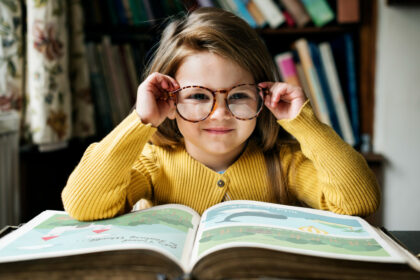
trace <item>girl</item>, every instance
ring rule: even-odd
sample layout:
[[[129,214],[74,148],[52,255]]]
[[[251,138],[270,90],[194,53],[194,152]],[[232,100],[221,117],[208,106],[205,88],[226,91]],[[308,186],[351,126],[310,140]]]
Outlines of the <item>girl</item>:
[[[341,140],[331,128],[317,120],[301,89],[285,83],[275,82],[278,78],[276,67],[257,33],[242,20],[229,12],[212,8],[201,8],[181,20],[175,20],[166,27],[158,48],[137,93],[136,109],[100,142],[89,146],[82,159],[71,175],[62,193],[65,210],[78,220],[91,220],[108,218],[130,211],[139,199],[148,199],[155,204],[178,203],[192,207],[201,214],[206,208],[225,200],[241,199],[304,205],[349,215],[369,215],[378,207],[379,197],[377,182],[362,156]],[[298,141],[283,141],[284,130]]]

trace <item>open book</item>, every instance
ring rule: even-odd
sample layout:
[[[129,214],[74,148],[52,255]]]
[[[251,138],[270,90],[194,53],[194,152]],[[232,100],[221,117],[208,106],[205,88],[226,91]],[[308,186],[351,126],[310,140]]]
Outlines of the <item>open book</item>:
[[[361,218],[335,214],[325,211],[252,201],[228,201],[214,206],[205,211],[201,217],[192,209],[182,205],[170,204],[130,213],[115,218],[89,222],[76,221],[62,211],[45,211],[17,230],[0,239],[0,278],[27,279],[53,279],[71,276],[82,279],[90,279],[121,276],[130,279],[135,277],[156,279],[156,275],[171,279],[186,277],[203,279],[277,277],[314,279],[318,278],[329,279],[337,278],[356,279],[419,279],[420,263],[416,258],[379,230],[373,227]]]

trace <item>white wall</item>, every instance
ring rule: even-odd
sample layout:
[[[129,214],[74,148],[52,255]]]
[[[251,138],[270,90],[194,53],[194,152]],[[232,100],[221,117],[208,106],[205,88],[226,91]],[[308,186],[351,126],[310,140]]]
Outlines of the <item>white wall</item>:
[[[420,6],[411,7],[387,6],[384,0],[378,0],[378,23],[376,69],[375,110],[374,137],[373,147],[375,152],[383,154],[388,161],[384,173],[384,181],[382,207],[384,226],[392,230],[420,230]]]

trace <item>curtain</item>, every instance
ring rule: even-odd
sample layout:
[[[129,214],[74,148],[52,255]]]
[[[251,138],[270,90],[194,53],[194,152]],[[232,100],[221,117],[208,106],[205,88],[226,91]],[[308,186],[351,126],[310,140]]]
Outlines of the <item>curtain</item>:
[[[80,1],[52,0],[27,0],[27,61],[26,120],[33,143],[46,146],[53,146],[68,140],[73,136],[87,137],[94,134],[95,130],[93,107],[90,90],[88,68],[86,62],[83,38],[83,16]]]
[[[0,0],[0,113],[5,111],[16,110],[20,111],[22,107],[23,85],[23,52],[22,29],[22,15],[20,3],[19,1],[11,0]]]
[[[27,104],[26,117],[33,143],[38,144],[53,144],[68,140],[71,135],[71,100],[68,76],[68,34],[66,26],[66,6],[64,0],[27,0],[27,91],[26,100]]]

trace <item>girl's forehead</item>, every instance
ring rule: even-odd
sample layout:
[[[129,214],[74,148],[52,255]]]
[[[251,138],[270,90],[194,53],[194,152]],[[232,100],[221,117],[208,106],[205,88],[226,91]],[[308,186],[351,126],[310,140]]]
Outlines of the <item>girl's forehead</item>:
[[[228,88],[235,85],[243,83],[255,83],[251,73],[240,66],[231,59],[228,59],[216,54],[208,52],[198,52],[200,53],[193,54],[185,58],[179,67],[175,75],[175,79],[183,86],[188,85],[199,85],[215,89],[224,88]]]

